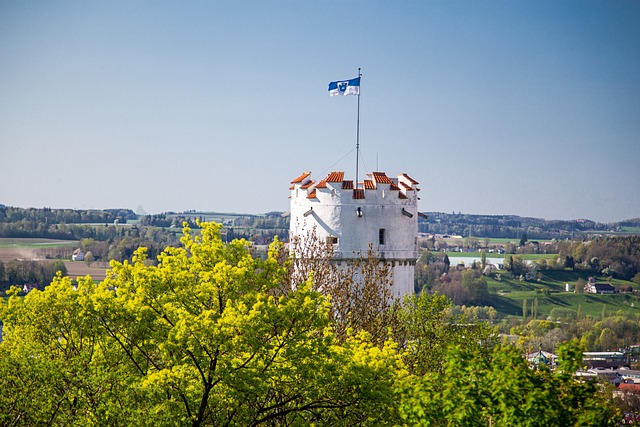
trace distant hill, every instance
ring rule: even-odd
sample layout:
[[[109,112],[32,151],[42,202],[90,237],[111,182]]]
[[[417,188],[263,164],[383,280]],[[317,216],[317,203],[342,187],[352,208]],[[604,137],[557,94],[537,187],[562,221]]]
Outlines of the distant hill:
[[[81,210],[40,208],[19,208],[0,205],[0,237],[36,237],[67,238],[98,237],[81,235],[66,236],[56,224],[102,224],[125,223],[139,220],[139,225],[163,228],[180,228],[183,221],[188,221],[191,227],[195,227],[195,220],[214,221],[223,224],[227,238],[245,238],[260,243],[272,240],[274,236],[287,241],[289,225],[289,216],[287,212],[270,212],[260,215],[232,213],[188,211],[179,213],[169,212],[153,215],[138,215],[129,209]],[[588,219],[566,220],[550,220],[512,215],[481,215],[454,213],[428,212],[426,220],[422,215],[419,219],[419,231],[423,233],[483,237],[520,239],[524,233],[529,240],[556,239],[588,238],[599,235],[611,235],[640,234],[640,218],[626,220],[616,223],[600,223]]]
[[[640,219],[632,219],[614,223],[600,223],[588,219],[566,220],[550,220],[512,215],[479,215],[455,213],[427,212],[428,219],[419,218],[419,231],[425,233],[498,238],[520,238],[524,233],[530,239],[569,239],[582,236],[587,237],[598,235],[629,234],[640,234]]]

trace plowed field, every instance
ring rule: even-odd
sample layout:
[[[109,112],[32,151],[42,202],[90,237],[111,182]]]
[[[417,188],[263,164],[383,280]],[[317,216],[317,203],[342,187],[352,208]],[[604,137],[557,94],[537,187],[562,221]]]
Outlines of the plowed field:
[[[83,277],[89,274],[95,282],[104,280],[106,270],[108,267],[108,263],[92,263],[90,267],[84,262],[64,261],[69,276],[75,279],[79,276]],[[42,262],[51,262],[53,261],[39,258],[40,248],[17,246],[11,246],[7,247],[0,247],[0,261],[6,264],[10,260],[30,260]]]

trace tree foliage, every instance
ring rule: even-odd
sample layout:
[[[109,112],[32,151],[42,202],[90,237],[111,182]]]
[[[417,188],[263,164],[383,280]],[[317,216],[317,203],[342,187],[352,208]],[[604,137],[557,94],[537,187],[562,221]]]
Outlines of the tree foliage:
[[[440,376],[429,372],[422,376],[407,377],[402,388],[403,398],[400,405],[400,414],[407,425],[440,426],[558,426],[616,426],[619,415],[608,396],[597,391],[598,385],[590,382],[581,383],[573,380],[570,375],[542,370],[531,369],[523,358],[512,346],[499,345],[487,353],[481,353],[477,347],[454,346],[443,357],[443,369],[446,381]],[[576,350],[570,349],[565,354],[574,355]],[[565,364],[573,366],[572,359]]]
[[[131,261],[113,262],[104,282],[95,284],[89,277],[80,280],[75,291],[69,278],[58,275],[46,289],[20,297],[15,287],[0,305],[0,318],[4,326],[0,357],[0,425],[106,426],[259,425],[474,425],[511,426],[611,425],[617,415],[595,385],[576,383],[569,374],[531,370],[513,347],[496,344],[496,334],[485,324],[465,323],[450,310],[451,302],[441,295],[424,293],[407,299],[402,307],[390,305],[395,317],[380,318],[381,304],[368,313],[363,309],[334,312],[338,299],[315,283],[315,269],[299,277],[291,289],[292,266],[280,242],[274,242],[265,261],[252,256],[247,241],[222,242],[217,224],[203,224],[200,236],[185,227],[180,247],[168,247],[151,263],[144,248],[136,250]],[[362,315],[346,328],[337,321],[342,316]],[[374,337],[367,330],[378,330],[380,325],[387,326],[387,338]],[[372,277],[378,277],[380,263],[372,262]]]
[[[58,271],[63,275],[67,275],[67,270],[65,264],[61,260],[47,261],[11,260],[6,263],[0,262],[0,293],[8,290],[10,286],[17,286],[21,287],[26,284],[35,284],[38,288],[43,288],[52,281]]]
[[[114,262],[106,280],[99,285],[86,278],[74,292],[69,279],[58,277],[44,292],[33,292],[23,299],[13,294],[0,312],[6,330],[1,349],[2,405],[5,409],[1,423],[65,425],[82,424],[107,425],[209,425],[306,424],[313,421],[325,423],[370,420],[384,423],[391,404],[393,379],[404,370],[392,345],[374,347],[365,335],[348,337],[342,345],[337,345],[329,328],[329,303],[306,282],[292,292],[280,292],[286,278],[286,269],[272,255],[265,262],[252,257],[243,240],[223,245],[216,224],[205,225],[200,236],[194,236],[186,228],[182,248],[167,248],[159,257],[157,266],[147,265],[144,248],[137,251],[132,262]],[[13,368],[16,362],[21,367],[16,374]]]
[[[488,300],[489,295],[487,281],[479,270],[471,269],[465,269],[461,271],[454,270],[440,276],[435,281],[432,291],[442,293],[452,300],[455,305],[464,305],[469,304],[480,305]]]
[[[600,273],[603,269],[607,269],[607,274],[617,278],[631,279],[640,272],[640,235],[627,236],[597,237],[588,241],[578,240],[559,245],[559,254],[571,263],[568,267]]]
[[[392,326],[394,340],[403,346],[403,357],[408,368],[413,374],[422,375],[429,373],[443,373],[443,364],[448,350],[452,346],[472,347],[481,353],[488,351],[496,345],[498,340],[494,330],[485,322],[470,323],[463,319],[462,314],[457,314],[450,310],[453,305],[450,299],[441,294],[429,294],[425,292],[407,297],[399,311],[397,321]]]
[[[378,346],[383,346],[389,336],[389,329],[395,322],[400,300],[393,298],[393,279],[389,265],[380,261],[371,246],[366,253],[358,253],[348,262],[336,262],[333,258],[333,245],[320,241],[313,229],[303,236],[293,236],[289,246],[289,258],[288,263],[289,281],[295,286],[312,278],[312,287],[326,296],[331,301],[330,314],[332,329],[338,341],[342,342],[352,333],[366,332]],[[280,258],[285,258],[283,253]]]

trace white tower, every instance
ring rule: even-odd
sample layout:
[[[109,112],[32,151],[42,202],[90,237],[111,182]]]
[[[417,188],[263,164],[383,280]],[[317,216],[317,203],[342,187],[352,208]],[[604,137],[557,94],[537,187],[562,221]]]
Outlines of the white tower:
[[[332,172],[319,182],[311,180],[311,172],[305,172],[291,182],[291,206],[290,235],[304,236],[315,229],[316,236],[323,241],[331,242],[334,247],[334,257],[336,261],[349,260],[364,254],[372,247],[379,259],[391,267],[394,282],[392,293],[398,298],[414,292],[414,267],[418,257],[417,236],[418,229],[417,182],[404,173],[390,179],[384,172],[369,173],[360,188],[354,188],[353,181],[344,179],[344,172]]]

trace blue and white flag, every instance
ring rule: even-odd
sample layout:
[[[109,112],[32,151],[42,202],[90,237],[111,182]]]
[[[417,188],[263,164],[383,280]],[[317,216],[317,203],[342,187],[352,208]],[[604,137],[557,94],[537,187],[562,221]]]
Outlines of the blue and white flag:
[[[342,81],[330,82],[328,88],[330,96],[359,95],[360,85],[360,77],[352,79]]]

